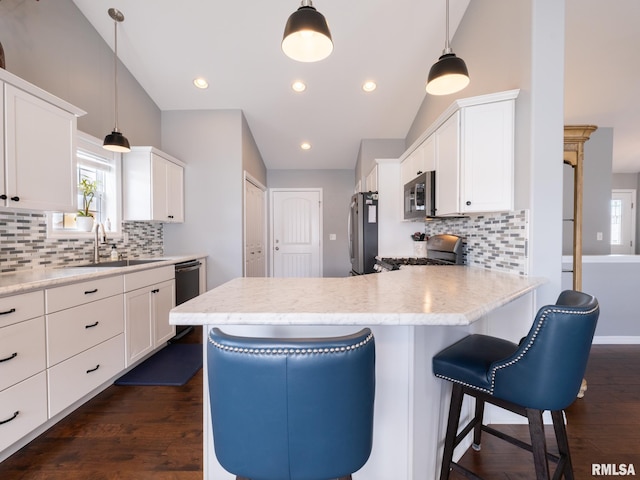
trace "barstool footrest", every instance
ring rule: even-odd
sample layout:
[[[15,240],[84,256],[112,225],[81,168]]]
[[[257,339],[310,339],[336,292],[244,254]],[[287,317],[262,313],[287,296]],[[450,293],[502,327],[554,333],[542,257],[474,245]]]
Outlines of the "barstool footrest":
[[[493,428],[486,425],[482,425],[482,430],[511,444],[520,448],[528,451],[532,453],[533,449],[532,445],[509,435],[499,430]],[[547,458],[557,463],[560,461],[560,457],[557,456],[551,453],[547,452]]]

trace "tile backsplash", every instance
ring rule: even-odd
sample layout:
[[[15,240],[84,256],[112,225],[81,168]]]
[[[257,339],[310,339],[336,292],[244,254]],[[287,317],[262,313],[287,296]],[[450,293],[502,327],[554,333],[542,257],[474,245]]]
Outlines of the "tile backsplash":
[[[453,234],[461,236],[464,242],[464,248],[465,264],[492,270],[527,275],[529,262],[528,253],[529,221],[529,210],[524,210],[509,212],[503,212],[448,219],[436,219],[425,222],[425,232],[428,236],[435,234]]]
[[[63,266],[75,263],[85,263],[93,260],[94,238],[47,238],[47,225],[46,212],[0,210],[0,273]],[[125,245],[123,238],[108,238],[108,245],[100,245],[100,258],[106,260],[110,257],[111,244],[115,244],[118,251],[125,258],[159,256],[163,255],[163,225],[159,223],[137,222],[123,222],[123,233],[128,237]]]

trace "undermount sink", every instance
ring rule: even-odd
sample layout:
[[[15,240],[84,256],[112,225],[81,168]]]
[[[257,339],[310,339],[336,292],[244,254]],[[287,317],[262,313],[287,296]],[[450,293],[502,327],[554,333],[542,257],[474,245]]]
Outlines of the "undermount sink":
[[[92,263],[73,266],[76,267],[105,267],[103,268],[112,267],[122,267],[138,265],[166,261],[162,259],[126,259],[124,260],[112,261],[108,261],[97,263]]]

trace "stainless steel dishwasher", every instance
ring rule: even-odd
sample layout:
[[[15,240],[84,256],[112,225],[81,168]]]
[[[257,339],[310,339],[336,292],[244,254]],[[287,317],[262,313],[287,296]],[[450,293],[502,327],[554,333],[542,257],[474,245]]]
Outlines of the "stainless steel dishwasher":
[[[195,259],[175,264],[175,272],[176,306],[181,304],[199,295],[200,291],[200,269],[202,264],[199,260]],[[178,325],[176,328],[176,335],[169,342],[175,341],[181,338],[194,328],[191,326],[184,326]]]

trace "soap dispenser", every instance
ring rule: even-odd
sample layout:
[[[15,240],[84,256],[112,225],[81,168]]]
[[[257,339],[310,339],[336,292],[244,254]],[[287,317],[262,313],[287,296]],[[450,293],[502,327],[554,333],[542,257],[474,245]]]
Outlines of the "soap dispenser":
[[[118,259],[119,261],[119,254],[116,248],[116,244],[112,244],[112,247],[110,255],[111,260],[117,261]]]

